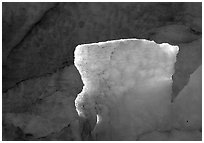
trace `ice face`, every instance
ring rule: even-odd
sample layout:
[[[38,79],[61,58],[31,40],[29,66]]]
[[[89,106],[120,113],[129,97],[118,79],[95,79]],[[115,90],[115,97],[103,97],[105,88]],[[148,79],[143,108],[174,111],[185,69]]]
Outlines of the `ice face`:
[[[127,39],[125,40],[118,40],[98,43],[81,45],[77,46],[75,52],[75,65],[81,74],[84,85],[82,92],[80,93],[75,101],[76,107],[79,115],[90,119],[96,117],[100,118],[100,122],[97,122],[93,132],[93,134],[97,140],[135,140],[137,136],[145,132],[157,129],[162,130],[168,128],[169,121],[171,118],[169,117],[170,113],[172,76],[174,72],[174,64],[176,61],[176,55],[178,52],[178,46],[172,46],[166,43],[164,44],[156,44],[155,42],[142,39]]]

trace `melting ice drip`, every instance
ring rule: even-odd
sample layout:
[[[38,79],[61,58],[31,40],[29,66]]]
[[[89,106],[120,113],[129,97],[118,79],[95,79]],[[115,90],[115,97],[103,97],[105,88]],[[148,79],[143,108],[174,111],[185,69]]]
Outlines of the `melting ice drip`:
[[[82,92],[80,93],[75,101],[77,111],[79,115],[89,119],[94,122],[97,116],[97,122],[92,132],[96,139],[97,140],[135,140],[138,135],[150,130],[168,128],[166,123],[170,120],[168,115],[171,98],[171,94],[172,76],[174,72],[174,64],[176,61],[176,55],[179,49],[178,46],[172,46],[166,43],[164,44],[156,44],[155,42],[141,39],[127,39],[123,40],[117,40],[91,44],[80,45],[76,47],[75,54],[75,60],[74,62],[81,75],[84,85]]]

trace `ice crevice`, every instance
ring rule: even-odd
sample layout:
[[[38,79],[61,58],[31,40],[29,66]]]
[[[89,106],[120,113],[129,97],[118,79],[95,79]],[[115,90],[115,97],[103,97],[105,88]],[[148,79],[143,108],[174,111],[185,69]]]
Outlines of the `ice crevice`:
[[[200,110],[194,114],[189,114],[183,106],[189,106],[190,102],[189,98],[197,98],[193,101],[199,102],[200,93],[198,94],[192,91],[195,86],[193,83],[186,87],[191,89],[193,97],[185,95],[189,92],[180,93],[179,96],[183,99],[178,99],[173,103],[171,103],[172,85],[172,76],[174,73],[174,65],[176,61],[176,56],[179,50],[179,47],[170,45],[168,43],[158,44],[153,41],[149,41],[144,39],[123,39],[111,41],[80,45],[75,48],[75,59],[74,63],[80,74],[84,85],[82,92],[78,96],[75,101],[76,109],[80,117],[87,119],[92,123],[92,137],[96,140],[135,140],[142,134],[153,131],[163,131],[172,130],[177,128],[183,130],[197,130],[201,127],[200,106],[194,107],[190,109],[192,112]],[[196,73],[195,78],[197,77],[198,81],[201,73]],[[157,133],[154,133],[152,138],[156,140]],[[186,123],[186,119],[188,119],[189,123]],[[167,140],[172,140],[168,138],[164,138]],[[172,138],[175,137],[173,133]],[[149,138],[143,138],[147,140]],[[201,90],[197,88],[196,90]]]

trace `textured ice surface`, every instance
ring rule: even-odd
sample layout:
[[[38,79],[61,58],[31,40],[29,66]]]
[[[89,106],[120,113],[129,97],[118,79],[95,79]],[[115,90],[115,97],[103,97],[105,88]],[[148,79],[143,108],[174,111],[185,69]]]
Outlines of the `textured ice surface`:
[[[159,130],[165,130],[170,128],[169,122],[171,122],[170,114],[172,75],[174,72],[174,64],[176,61],[176,55],[178,51],[178,47],[167,44],[157,44],[152,41],[132,39],[128,39],[126,40],[120,40],[98,43],[94,44],[80,45],[75,49],[75,64],[81,75],[85,85],[82,92],[78,96],[75,102],[79,115],[89,119],[96,123],[96,116],[100,118],[100,122],[97,123],[92,133],[96,140],[136,140],[138,135],[158,129]]]

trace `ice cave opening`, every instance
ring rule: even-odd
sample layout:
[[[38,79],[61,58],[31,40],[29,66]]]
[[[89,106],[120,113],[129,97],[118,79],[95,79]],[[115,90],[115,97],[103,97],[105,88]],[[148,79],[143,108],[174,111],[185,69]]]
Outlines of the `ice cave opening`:
[[[144,39],[123,39],[111,41],[80,45],[75,48],[75,58],[74,63],[80,74],[84,85],[82,92],[77,97],[75,101],[76,109],[80,117],[87,118],[94,126],[91,131],[91,135],[94,140],[178,140],[201,140],[201,134],[198,130],[202,127],[201,74],[201,65],[191,76],[189,82],[179,94],[173,103],[171,102],[172,84],[172,76],[174,72],[174,65],[176,61],[176,56],[179,51],[179,47],[168,43],[158,44],[153,41],[149,41]]]

